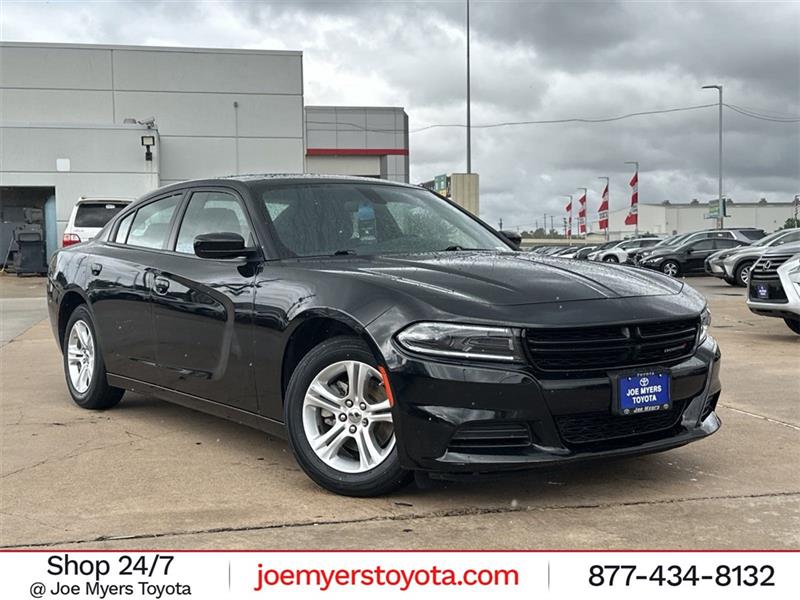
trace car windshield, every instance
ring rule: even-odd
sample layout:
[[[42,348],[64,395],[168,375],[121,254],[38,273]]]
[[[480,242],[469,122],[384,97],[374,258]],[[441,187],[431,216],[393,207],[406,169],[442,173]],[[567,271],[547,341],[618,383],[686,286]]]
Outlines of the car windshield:
[[[487,228],[427,190],[409,187],[347,182],[255,186],[254,191],[272,226],[273,234],[285,253],[291,256],[406,254],[466,250],[512,250]]]
[[[759,239],[751,244],[749,245],[755,247],[762,246],[766,246],[770,245],[773,241],[782,236],[786,235],[787,231],[783,230],[779,230]]]
[[[81,203],[77,207],[74,223],[74,227],[80,227],[99,228],[105,226],[111,218],[121,211],[127,204],[123,203],[114,203],[110,202],[96,203]]]
[[[676,234],[662,240],[653,246],[651,247],[656,248],[671,247],[678,244],[691,234]]]

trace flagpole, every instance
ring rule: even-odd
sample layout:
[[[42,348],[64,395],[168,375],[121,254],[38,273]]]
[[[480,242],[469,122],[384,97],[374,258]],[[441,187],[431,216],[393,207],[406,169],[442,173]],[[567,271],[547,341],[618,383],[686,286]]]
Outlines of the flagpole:
[[[638,187],[639,161],[625,161],[625,164],[631,164],[635,165],[635,173],[636,181],[635,192],[637,196],[636,216],[635,229],[635,236],[638,237]]]
[[[586,213],[586,207],[588,203],[588,188],[584,187],[578,187],[577,190],[583,190],[583,196],[584,202],[582,208],[579,206],[579,216],[578,220],[579,228],[579,233],[580,235],[581,223],[581,211],[585,212],[584,213],[584,220],[583,224],[584,234],[584,241],[588,232],[588,227]],[[580,206],[580,197],[579,199],[579,204]]]
[[[568,221],[567,238],[570,246],[571,246],[572,226],[573,202],[573,195],[564,195],[569,198],[569,202],[568,206],[569,210],[567,211],[569,216]]]
[[[605,240],[608,241],[609,239],[609,221],[608,217],[610,213],[610,178],[605,176],[601,176],[597,178],[600,179],[605,180],[606,184],[605,189],[605,201],[608,203],[606,207],[606,226],[604,230],[605,234]],[[601,198],[601,203],[603,200]]]

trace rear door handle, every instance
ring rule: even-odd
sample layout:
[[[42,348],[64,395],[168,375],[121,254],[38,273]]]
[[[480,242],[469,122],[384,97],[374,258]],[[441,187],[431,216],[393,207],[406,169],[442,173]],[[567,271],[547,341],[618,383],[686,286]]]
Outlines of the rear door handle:
[[[169,280],[163,277],[157,276],[154,280],[153,288],[156,293],[161,295],[166,294],[169,288]]]
[[[99,275],[102,269],[102,265],[98,263],[92,263],[90,269],[92,274],[95,275]]]

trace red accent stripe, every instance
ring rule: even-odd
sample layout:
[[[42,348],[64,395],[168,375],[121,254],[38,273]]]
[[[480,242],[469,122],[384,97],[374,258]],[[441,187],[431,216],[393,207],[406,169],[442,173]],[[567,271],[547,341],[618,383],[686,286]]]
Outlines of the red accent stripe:
[[[371,156],[394,155],[409,155],[408,149],[400,148],[372,149],[360,148],[308,148],[306,152],[307,156],[324,156],[343,155],[347,156],[362,155]]]

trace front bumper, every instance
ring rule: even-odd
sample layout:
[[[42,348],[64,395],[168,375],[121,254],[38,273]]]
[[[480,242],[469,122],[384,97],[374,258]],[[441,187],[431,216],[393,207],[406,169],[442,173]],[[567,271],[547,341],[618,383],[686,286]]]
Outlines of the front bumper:
[[[776,278],[762,279],[755,278],[748,284],[747,305],[751,312],[760,316],[795,319],[800,318],[800,288],[789,279],[788,272],[783,272],[779,270]],[[781,292],[785,298],[780,301],[759,300],[754,290],[755,286],[760,283],[768,285],[772,293]]]
[[[660,413],[659,422],[630,421],[644,416],[616,417],[611,415],[612,380],[610,375],[551,379],[540,378],[524,366],[514,369],[506,365],[494,367],[447,363],[404,356],[401,362],[389,375],[396,402],[393,414],[399,454],[404,467],[447,476],[527,469],[544,465],[563,464],[587,459],[650,453],[681,446],[714,433],[721,425],[714,411],[720,393],[719,368],[720,354],[716,343],[709,337],[692,356],[670,367],[673,410]],[[492,446],[481,445],[481,435],[488,435],[495,442]]]
[[[730,277],[727,273],[725,269],[723,261],[719,260],[706,260],[704,264],[705,271],[708,275],[720,278]]]

